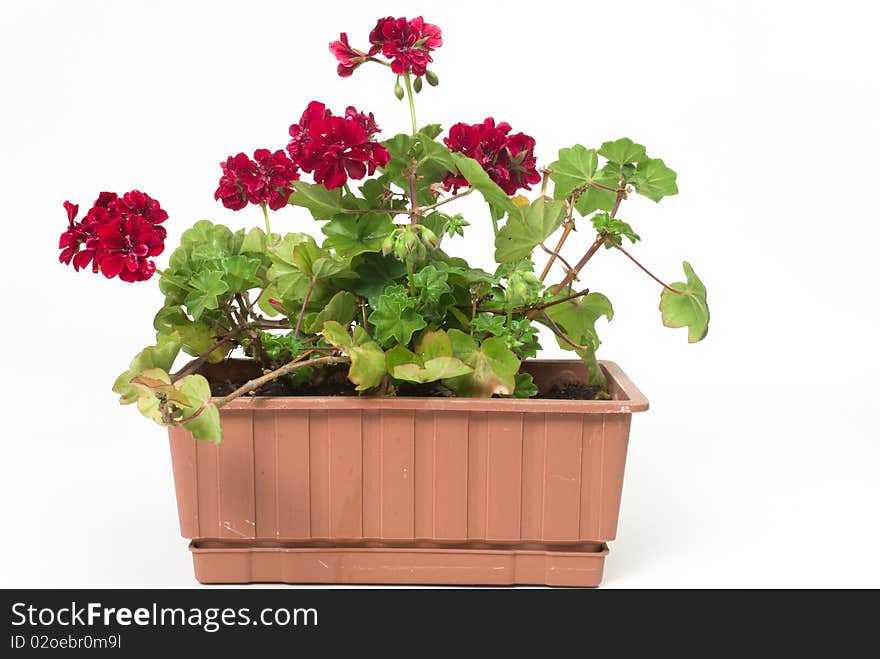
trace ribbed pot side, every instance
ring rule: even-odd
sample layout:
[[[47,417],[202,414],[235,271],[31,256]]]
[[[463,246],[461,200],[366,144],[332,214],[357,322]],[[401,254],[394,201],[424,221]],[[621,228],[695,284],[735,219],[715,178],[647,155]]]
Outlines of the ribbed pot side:
[[[224,437],[220,445],[194,441],[188,432],[177,427],[169,431],[181,534],[191,539],[196,578],[204,583],[286,582],[294,583],[533,584],[595,586],[600,582],[607,542],[615,539],[632,412],[647,410],[647,401],[614,363],[601,362],[609,380],[612,400],[600,401],[432,398],[260,397],[237,400],[222,410]],[[550,388],[554,380],[585,377],[582,362],[537,361],[526,363],[540,389]]]

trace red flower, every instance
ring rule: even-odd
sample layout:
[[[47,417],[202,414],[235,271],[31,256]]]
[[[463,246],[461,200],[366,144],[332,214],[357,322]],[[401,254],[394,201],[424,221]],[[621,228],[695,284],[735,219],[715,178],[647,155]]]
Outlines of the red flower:
[[[442,45],[442,32],[436,25],[425,23],[421,16],[413,19],[387,17],[379,20],[370,34],[369,39],[372,45],[369,55],[373,55],[381,51],[385,57],[392,60],[391,70],[398,75],[412,73],[416,76],[424,75],[428,64],[433,61],[430,52]]]
[[[349,178],[360,179],[369,174],[374,174],[376,167],[385,166],[390,158],[386,148],[375,141],[372,137],[380,131],[372,114],[359,113],[354,107],[347,108],[345,117],[336,116],[321,103],[314,101],[309,104],[299,123],[291,126],[289,132],[292,138],[287,148],[293,162],[304,171],[313,173],[315,182],[323,184],[328,190],[343,186]]]
[[[266,149],[259,149],[254,152],[254,161],[243,153],[228,157],[226,162],[221,164],[223,174],[213,197],[222,201],[224,206],[233,210],[242,210],[248,203],[259,204],[266,203],[273,210],[278,210],[286,205],[292,191],[291,183],[299,178],[296,166],[281,149],[273,153]]]
[[[254,152],[254,159],[258,165],[256,173],[246,182],[249,198],[252,203],[266,203],[273,210],[277,210],[287,205],[292,191],[291,183],[299,178],[299,174],[295,165],[283,150],[278,150],[271,152],[267,149],[259,149]]]
[[[330,43],[329,48],[339,62],[337,69],[338,75],[342,77],[347,77],[351,75],[355,69],[367,59],[368,55],[362,51],[352,48],[348,42],[347,33],[340,33],[340,40],[336,41]]]
[[[223,173],[214,196],[215,200],[221,200],[224,206],[232,210],[241,210],[247,205],[248,201],[246,188],[241,181],[242,176],[252,176],[256,164],[244,153],[238,153],[237,155],[228,157],[225,163],[220,163]]]
[[[541,177],[537,170],[534,153],[535,139],[523,133],[510,134],[511,126],[503,121],[496,126],[494,119],[489,117],[481,124],[470,125],[462,123],[456,124],[450,128],[449,136],[443,141],[452,152],[459,152],[478,161],[493,181],[501,187],[508,195],[512,195],[520,188],[529,190],[531,185],[540,182]],[[467,181],[460,173],[455,175],[450,174],[443,180],[447,189],[469,186]]]
[[[102,272],[108,279],[117,276],[124,281],[130,282],[148,280],[155,271],[155,263],[149,258],[158,255],[164,250],[165,228],[159,225],[169,217],[156,200],[137,190],[133,190],[120,197],[113,193],[103,191],[80,223],[75,221],[79,207],[67,201],[63,204],[67,212],[69,227],[60,237],[59,246],[62,250],[59,261],[66,264],[72,263],[76,271],[91,263],[93,272]]]
[[[157,230],[162,227],[157,227],[144,218],[137,215],[131,215],[124,218],[120,216],[97,227],[97,238],[101,249],[100,262],[101,272],[108,278],[118,277],[125,282],[145,281],[155,273],[155,263],[148,258],[161,254],[164,248],[164,236]]]

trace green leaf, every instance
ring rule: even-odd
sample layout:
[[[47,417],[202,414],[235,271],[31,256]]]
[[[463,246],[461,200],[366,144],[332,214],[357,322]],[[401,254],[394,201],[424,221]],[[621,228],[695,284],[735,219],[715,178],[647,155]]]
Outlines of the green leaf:
[[[497,235],[495,242],[495,260],[500,263],[505,263],[531,257],[533,250],[559,228],[565,216],[565,202],[541,197],[533,202],[523,213],[513,213]]]
[[[618,245],[622,245],[622,237],[626,237],[633,243],[639,241],[640,237],[633,230],[629,224],[616,218],[611,218],[608,212],[602,212],[594,215],[591,219],[593,225],[597,232],[604,232]],[[612,247],[608,242],[604,245],[609,249]]]
[[[244,291],[261,286],[265,283],[256,275],[262,263],[261,259],[242,255],[237,255],[224,258],[221,262],[223,268],[225,272],[223,279],[229,287],[230,291]]]
[[[595,150],[586,148],[579,143],[570,148],[561,148],[558,153],[558,160],[552,163],[549,168],[553,171],[550,177],[554,184],[554,198],[563,199],[570,195],[574,189],[585,185],[592,180],[598,165],[598,158]]]
[[[474,371],[459,359],[453,356],[453,348],[451,340],[443,330],[431,332],[425,332],[420,339],[416,354],[401,345],[397,345],[386,353],[386,363],[390,374],[397,379],[417,383],[423,383],[457,377],[470,374]]]
[[[183,423],[183,427],[191,432],[194,439],[211,441],[216,444],[222,440],[222,428],[220,414],[218,409],[215,404],[209,403],[195,418]]]
[[[676,181],[677,174],[665,165],[662,159],[648,159],[638,163],[632,183],[637,192],[656,202],[660,201],[665,196],[670,196],[679,193]]]
[[[343,217],[332,220],[322,227],[322,231],[327,237],[323,244],[324,249],[332,249],[348,259],[366,252],[377,252],[381,250],[382,241],[391,233],[394,227],[389,214],[385,213],[370,213],[357,216]]]
[[[601,294],[594,292],[583,297],[546,307],[544,311],[565,333],[574,343],[596,349],[601,343],[595,328],[595,322],[604,315],[609,321],[613,318],[613,308],[608,298]],[[571,346],[557,337],[560,347],[571,351]]]
[[[210,386],[207,380],[201,375],[190,375],[183,378],[174,385],[189,399],[189,404],[184,406],[181,413],[182,419],[190,419],[182,423],[183,427],[190,431],[195,439],[219,443],[222,438],[222,431],[219,412],[216,406],[210,402],[211,394]]]
[[[240,249],[241,253],[254,253],[263,254],[266,250],[268,239],[264,231],[259,228],[253,228],[245,235]]]
[[[136,388],[131,385],[131,380],[146,370],[156,368],[168,372],[171,368],[180,350],[181,345],[179,335],[173,334],[160,337],[155,346],[147,347],[135,356],[130,365],[129,369],[118,377],[113,386],[113,391],[120,395],[120,404],[132,404],[138,399]]]
[[[412,136],[401,133],[381,143],[388,150],[390,158],[388,163],[383,169],[392,179],[398,176],[411,165],[411,161],[414,156],[413,149],[416,139]]]
[[[616,188],[618,182],[615,176],[603,170],[597,170],[598,159],[595,151],[578,144],[570,148],[560,149],[558,155],[559,159],[549,166],[552,171],[551,178],[554,182],[554,198],[564,199],[580,188],[575,206],[581,215],[586,215],[598,209],[611,210],[617,197],[614,192],[594,187],[589,184],[593,182]]]
[[[316,246],[314,238],[305,233],[288,233],[280,239],[273,242],[267,246],[267,252],[273,264],[273,267],[285,265],[289,267],[285,270],[280,271],[276,270],[276,276],[285,274],[291,271],[290,266],[297,266],[296,261],[294,258],[294,250],[299,244],[309,243]]]
[[[424,362],[424,366],[414,363],[406,363],[395,366],[394,370],[390,371],[392,376],[397,379],[415,383],[424,383],[469,375],[473,373],[473,369],[454,357],[438,357]]]
[[[441,357],[449,357],[453,356],[454,352],[452,341],[446,332],[442,330],[428,331],[423,333],[419,340],[416,350],[419,356],[425,361]]]
[[[423,362],[420,357],[403,345],[398,344],[385,352],[386,365],[388,373],[394,376],[394,370],[401,365],[412,364],[422,366]]]
[[[421,292],[424,298],[428,300],[437,300],[445,294],[451,292],[452,288],[448,282],[449,272],[446,268],[438,268],[436,264],[431,264],[424,267],[413,275],[413,285],[414,289]]]
[[[425,319],[414,310],[416,300],[409,295],[407,289],[401,285],[392,285],[387,287],[378,299],[375,309],[369,316],[369,322],[374,328],[376,339],[381,345],[389,345],[395,342],[405,345],[409,343],[413,333],[428,326]]]
[[[344,326],[350,324],[355,316],[357,307],[355,295],[347,291],[340,291],[330,299],[330,300],[317,315],[315,319],[305,328],[308,333],[316,333],[321,331],[326,321],[335,321]]]
[[[615,141],[610,141],[603,143],[598,153],[611,162],[621,165],[641,162],[646,156],[645,147],[632,141],[628,138],[622,138]]]
[[[452,154],[446,146],[425,136],[420,136],[419,141],[421,152],[419,159],[418,169],[420,175],[432,181],[438,181],[447,173],[455,173],[457,170],[457,166]]]
[[[426,136],[428,139],[433,140],[437,138],[441,134],[443,130],[441,124],[429,124],[419,129],[419,133]]]
[[[665,288],[661,295],[660,308],[664,325],[671,328],[688,327],[688,342],[693,343],[700,341],[707,336],[710,315],[707,300],[707,293],[705,287],[688,262],[684,262],[683,267],[687,281],[674,283],[670,286],[682,293],[676,293]]]
[[[486,201],[496,209],[505,213],[516,214],[516,208],[510,198],[489,176],[478,162],[460,153],[452,153],[453,161],[470,186],[480,192]]]
[[[201,220],[182,234],[180,244],[184,254],[189,254],[192,258],[203,260],[216,258],[237,253],[240,245],[236,245],[236,237],[230,229],[222,225],[217,225],[207,220]],[[243,240],[243,233],[239,239]]]
[[[537,396],[539,392],[538,388],[534,383],[532,375],[528,373],[517,373],[515,377],[515,389],[513,395],[516,398],[531,398]]]
[[[515,388],[515,376],[520,366],[520,360],[508,348],[502,339],[494,337],[487,338],[478,346],[474,338],[454,328],[447,333],[452,342],[455,356],[473,369],[473,373],[446,380],[447,385],[461,395],[480,397],[490,397],[495,394],[508,395],[512,394]]]
[[[387,372],[385,354],[380,347],[361,326],[355,326],[353,336],[348,334],[347,330],[341,325],[334,321],[327,321],[324,326],[322,333],[326,341],[348,355],[352,359],[348,377],[351,382],[357,385],[355,390],[364,391],[378,386]]]
[[[588,384],[599,387],[603,390],[607,390],[607,380],[604,373],[598,363],[596,356],[595,350],[576,350],[575,352],[582,360],[587,370],[588,376]]]
[[[342,188],[330,190],[320,184],[311,184],[296,180],[294,184],[294,191],[291,196],[289,203],[306,208],[310,211],[315,220],[329,220],[344,210],[342,199]]]
[[[206,309],[217,309],[219,305],[219,297],[229,290],[227,283],[223,280],[223,275],[216,271],[200,271],[190,279],[190,283],[194,290],[186,296],[185,302],[188,312],[194,319],[198,319]]]
[[[165,306],[157,313],[154,319],[154,326],[157,331],[157,341],[163,337],[176,334],[180,341],[183,350],[193,356],[200,356],[214,345],[219,337],[216,336],[212,326],[202,321],[191,321],[179,306]],[[223,360],[230,349],[230,344],[227,343],[215,350],[206,357],[207,361],[215,363]]]
[[[353,270],[358,275],[358,279],[354,280],[349,288],[353,292],[367,299],[371,307],[375,308],[378,303],[378,299],[387,286],[406,276],[406,265],[392,256],[386,256],[379,253],[366,253],[356,259],[357,263],[353,263]]]

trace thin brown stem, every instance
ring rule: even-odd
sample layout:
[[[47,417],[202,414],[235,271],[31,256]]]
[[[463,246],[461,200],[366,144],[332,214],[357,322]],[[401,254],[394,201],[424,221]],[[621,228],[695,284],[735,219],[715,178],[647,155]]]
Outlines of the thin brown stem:
[[[412,211],[411,210],[397,209],[342,209],[340,212],[344,214],[366,214],[385,213],[395,215],[410,215]]]
[[[263,329],[291,329],[291,326],[288,320],[278,320],[260,319],[252,324],[254,328]]]
[[[474,191],[473,188],[469,188],[468,190],[462,193],[454,195],[446,199],[427,206],[421,207],[417,209],[422,214],[426,211],[432,210],[438,207],[456,200],[464,197],[470,194]]]
[[[316,282],[316,278],[312,277],[306,294],[301,307],[294,330],[294,337],[298,337],[301,326],[305,313],[306,308],[310,300]]]
[[[604,190],[617,193],[621,188],[615,188],[593,181],[589,181],[589,185],[595,188]]]
[[[685,295],[685,292],[668,285],[661,280],[650,271],[625,249],[612,240],[607,241],[614,247],[625,255],[645,273],[664,288],[674,293],[681,295]]]
[[[560,254],[561,249],[569,235],[574,230],[574,223],[570,220],[564,225],[564,229],[559,239],[556,246],[552,251],[547,248],[541,243],[541,247],[546,253],[550,254],[550,258],[546,264],[539,278],[543,283],[556,259],[559,258],[570,271],[571,267]]]
[[[365,331],[369,331],[369,325],[367,317],[367,305],[364,300],[360,300],[361,313],[362,317],[362,323]]]
[[[576,343],[569,337],[565,333],[552,319],[547,313],[541,310],[541,314],[552,331],[562,340],[576,350],[589,350],[589,347],[580,345]]]
[[[568,301],[582,297],[590,293],[589,289],[585,289],[579,292],[573,293],[564,297],[546,302],[511,309],[509,313],[518,314],[531,313],[533,318],[541,311],[545,309]],[[474,312],[501,314],[507,315],[508,311],[503,309],[490,309],[477,307]]]
[[[588,250],[573,268],[568,271],[564,279],[553,289],[552,294],[557,294],[563,290],[572,282],[576,279],[578,274],[598,250],[605,241],[605,234],[601,232]]]
[[[255,391],[270,381],[283,377],[300,368],[322,365],[328,365],[350,363],[350,358],[343,356],[327,356],[309,360],[305,359],[314,352],[308,351],[296,359],[277,369],[249,381],[217,402],[215,407],[222,408],[233,400],[252,391]]]
[[[248,329],[248,325],[244,327],[237,327],[225,335],[207,350],[202,353],[193,359],[177,372],[170,376],[172,383],[177,381],[190,374],[194,373],[209,356],[224,344],[244,331]]]
[[[420,211],[418,206],[416,176],[415,172],[413,172],[408,175],[409,181],[409,193],[411,206],[410,215],[410,224],[418,224],[419,222]]]

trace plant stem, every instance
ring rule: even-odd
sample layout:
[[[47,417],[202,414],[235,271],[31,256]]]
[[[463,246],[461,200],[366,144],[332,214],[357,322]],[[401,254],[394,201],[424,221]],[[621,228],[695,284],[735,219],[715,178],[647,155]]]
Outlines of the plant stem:
[[[606,237],[605,233],[600,233],[588,250],[578,263],[568,272],[563,280],[553,289],[552,294],[557,294],[576,279],[577,275],[598,250],[605,241]]]
[[[294,360],[277,369],[249,381],[216,403],[216,408],[222,408],[233,400],[239,397],[257,389],[267,383],[284,376],[300,368],[321,365],[328,365],[350,363],[350,358],[343,356],[326,356],[311,360],[305,359],[313,352],[309,351]]]
[[[276,320],[262,319],[261,319],[253,323],[253,327],[260,329],[292,329],[288,320]]]
[[[302,304],[301,308],[294,330],[294,337],[298,337],[305,311],[308,303],[313,292],[316,281],[316,277],[312,277],[306,294]]]
[[[266,203],[261,203],[260,205],[264,216],[266,231],[267,236],[271,236],[271,228],[269,216],[267,207]]]
[[[203,362],[215,351],[228,341],[247,329],[250,326],[237,327],[225,335],[207,350],[189,362],[180,370],[170,376],[172,383],[179,380],[187,375],[194,373]]]
[[[685,295],[686,293],[668,285],[658,278],[636,259],[625,249],[622,246],[618,245],[613,241],[609,241],[610,244],[625,255],[645,273],[667,290],[680,295]]]
[[[413,294],[414,282],[414,267],[411,258],[408,256],[406,259],[406,263],[408,282],[408,291],[410,296],[414,295]]]
[[[561,298],[547,302],[521,307],[514,308],[510,311],[514,314],[519,314],[531,312],[535,312],[535,316],[539,312],[545,309],[586,295],[590,292],[588,288],[579,292],[573,293]],[[475,306],[473,310],[474,317],[478,312],[483,313],[504,314],[508,312],[500,309],[488,309]]]
[[[470,194],[474,191],[473,188],[469,188],[468,190],[462,193],[454,195],[446,199],[424,207],[420,208],[421,212],[432,210],[438,207],[446,204],[466,196]]]
[[[551,256],[544,268],[539,279],[543,282],[548,274],[556,258],[560,258],[569,270],[571,270],[570,266],[559,256],[559,253],[566,240],[574,227],[573,222],[569,219],[564,226],[563,232],[558,241],[556,246],[552,252],[549,252]],[[542,244],[542,248],[546,249]]]
[[[414,95],[411,82],[411,76],[408,72],[404,77],[408,100],[412,127],[412,135],[415,136],[418,132],[414,101]]]
[[[595,188],[604,190],[617,193],[619,190],[619,188],[615,188],[593,181],[589,181],[589,185]]]
[[[393,215],[412,215],[414,209],[382,209],[378,210],[372,209],[343,209],[339,212],[347,214],[366,214],[385,213]],[[416,208],[420,214],[424,214],[424,212],[436,209],[438,207],[464,197],[472,193],[472,188],[466,191],[448,198],[426,206]]]
[[[542,275],[541,282],[546,275],[550,265],[552,265],[553,260],[557,258],[560,260],[567,270],[571,270],[572,266],[558,252],[560,245],[557,245],[557,251],[552,251],[546,247],[543,243],[538,244],[544,252],[552,256]]]
[[[541,196],[546,196],[547,189],[549,180],[549,176],[553,171],[547,168],[542,168],[541,171],[542,175]]]
[[[497,238],[499,231],[498,221],[492,208],[490,206],[490,214],[492,222],[494,234]]]
[[[548,324],[552,331],[562,340],[576,350],[589,350],[589,346],[582,346],[572,341],[556,323],[552,319],[546,312],[542,311],[540,313]]]
[[[411,224],[419,224],[420,209],[418,208],[416,173],[414,171],[408,175],[409,181],[409,193],[411,206],[411,210],[409,211]]]
[[[603,232],[598,235],[596,239],[585,254],[572,270],[569,270],[562,282],[554,288],[553,294],[557,294],[574,280],[582,269],[607,239],[607,235]],[[610,218],[614,218],[626,193],[626,181],[621,178],[621,187],[617,190],[617,194],[615,202],[610,214]]]

